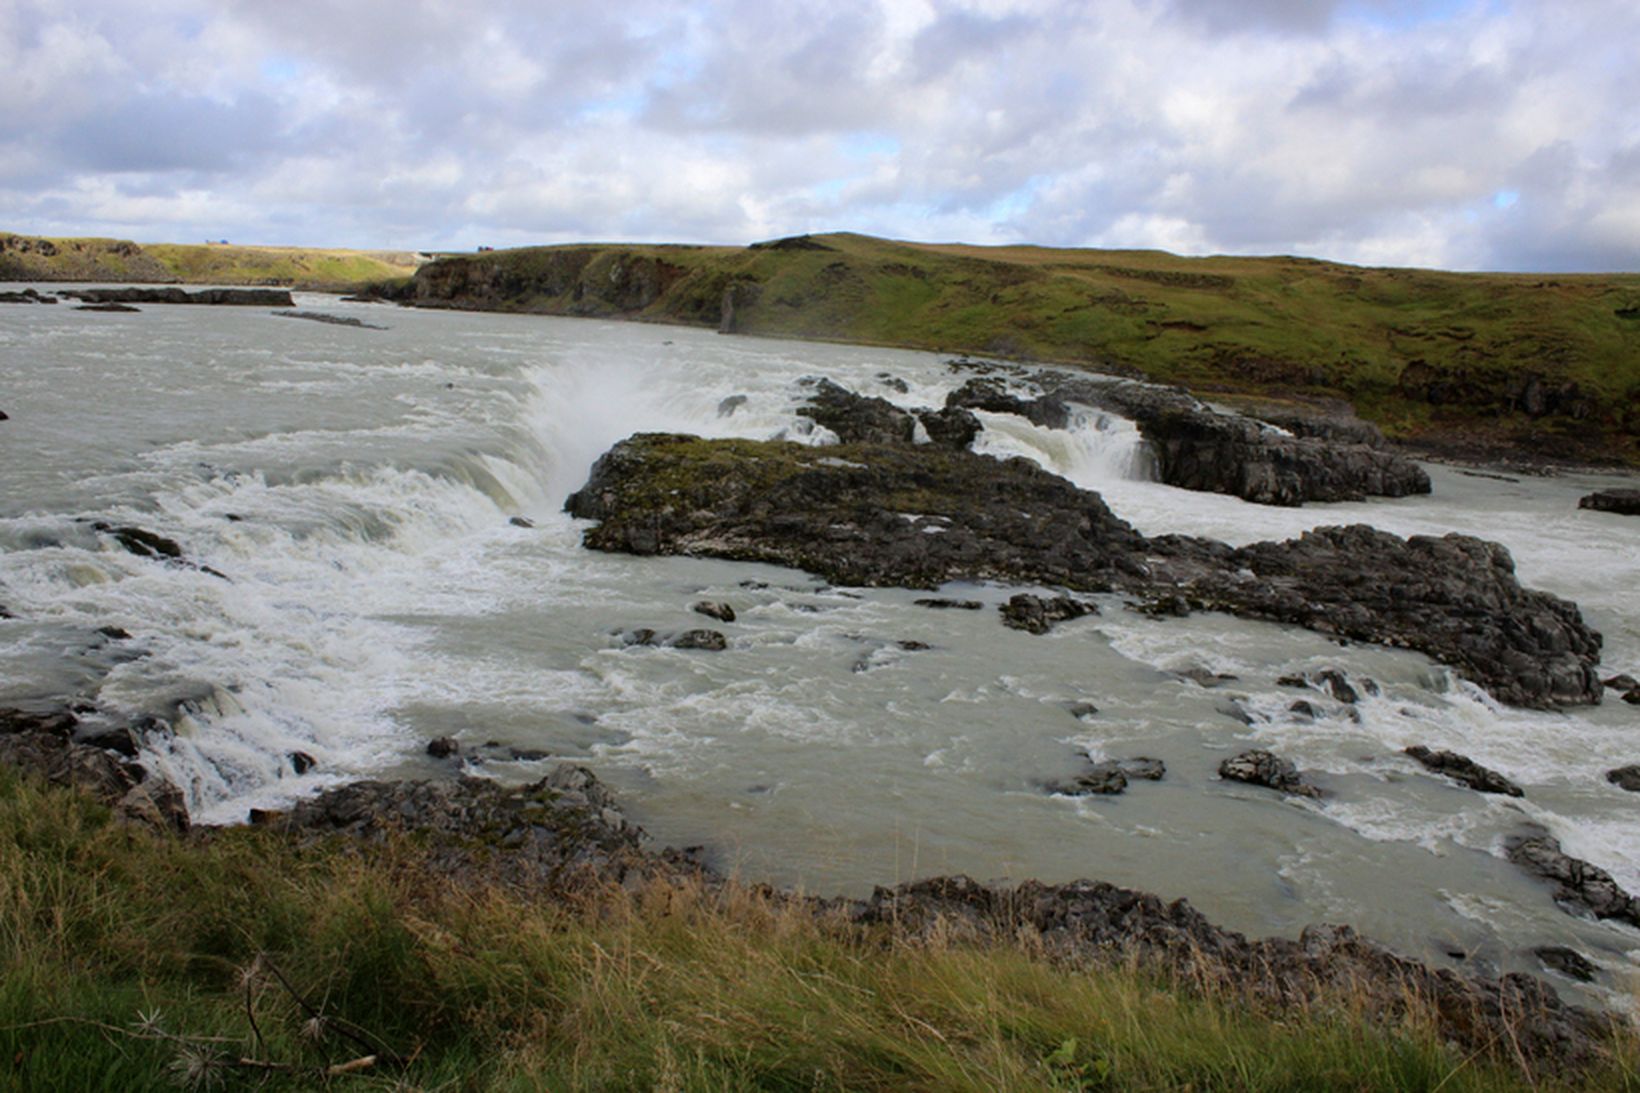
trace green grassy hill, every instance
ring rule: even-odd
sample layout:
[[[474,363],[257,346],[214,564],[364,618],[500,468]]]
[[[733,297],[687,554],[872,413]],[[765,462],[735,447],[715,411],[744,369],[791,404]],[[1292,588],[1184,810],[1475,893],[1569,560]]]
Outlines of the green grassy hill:
[[[1640,275],[1515,275],[1367,268],[1293,257],[1184,258],[1161,252],[917,244],[835,233],[739,247],[584,245],[517,249],[443,259],[422,268],[404,294],[422,306],[609,316],[716,326],[739,333],[833,340],[1037,359],[1090,366],[1183,384],[1201,393],[1281,399],[1344,398],[1393,436],[1457,454],[1531,456],[1640,466]]]
[[[124,240],[45,238],[0,233],[0,281],[105,281],[147,283],[191,283],[229,285],[272,285],[319,288],[350,288],[368,283],[410,276],[418,266],[415,256],[407,252],[367,251],[226,245],[138,244]]]

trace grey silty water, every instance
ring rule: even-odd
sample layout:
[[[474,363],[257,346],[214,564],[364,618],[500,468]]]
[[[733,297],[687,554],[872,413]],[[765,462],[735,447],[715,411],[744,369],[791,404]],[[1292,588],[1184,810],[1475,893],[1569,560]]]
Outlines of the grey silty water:
[[[1501,840],[1535,822],[1633,889],[1640,889],[1639,799],[1605,782],[1606,769],[1640,760],[1640,710],[1620,702],[1557,714],[1504,708],[1424,657],[1216,615],[1155,621],[1103,596],[1103,613],[1035,636],[1002,628],[993,608],[1017,588],[953,587],[946,594],[984,601],[986,611],[930,611],[912,590],[830,588],[797,571],[696,559],[642,559],[585,552],[561,502],[610,443],[641,429],[825,442],[794,414],[803,375],[821,375],[908,406],[937,404],[961,380],[934,354],[726,337],[689,329],[535,317],[416,312],[309,297],[301,307],[362,316],[390,330],[322,326],[248,309],[155,307],[124,316],[26,304],[0,313],[0,568],[0,704],[78,701],[111,723],[151,714],[175,722],[175,736],[154,736],[143,760],[184,786],[197,816],[226,823],[349,778],[433,775],[425,741],[448,734],[486,749],[483,773],[523,781],[559,758],[585,762],[612,784],[659,842],[702,846],[721,867],[818,892],[849,892],[938,872],[1054,881],[1089,876],[1189,899],[1218,922],[1255,933],[1294,933],[1309,921],[1346,921],[1412,955],[1479,971],[1541,970],[1530,949],[1571,944],[1602,965],[1593,999],[1628,1006],[1640,932],[1572,917],[1500,856]],[[1282,510],[1172,489],[1144,479],[1144,452],[1130,423],[1088,412],[1067,432],[988,414],[980,450],[1025,455],[1101,494],[1143,532],[1186,531],[1241,543],[1358,521],[1400,533],[1470,532],[1508,545],[1523,582],[1574,599],[1607,640],[1603,671],[1640,673],[1640,521],[1576,509],[1577,496],[1610,479],[1488,479],[1434,466],[1432,497]],[[1163,758],[1168,776],[1111,799],[1049,796],[1039,784],[1077,771],[1083,756]],[[1317,803],[1218,781],[1220,759],[1254,745],[1286,754],[1330,791]],[[1413,742],[1458,750],[1522,783],[1524,799],[1489,798],[1442,781],[1399,754]],[[1330,666],[1381,685],[1355,708],[1275,685],[1280,676]],[[176,539],[202,570],[129,555],[93,524],[135,524]],[[708,625],[730,638],[722,653],[625,646],[621,631]],[[700,598],[730,602],[738,619],[719,625],[689,610]],[[318,762],[299,776],[288,757],[299,750]],[[1313,721],[1289,709],[1302,696],[1319,711]],[[1206,688],[1183,673],[1235,676]]]

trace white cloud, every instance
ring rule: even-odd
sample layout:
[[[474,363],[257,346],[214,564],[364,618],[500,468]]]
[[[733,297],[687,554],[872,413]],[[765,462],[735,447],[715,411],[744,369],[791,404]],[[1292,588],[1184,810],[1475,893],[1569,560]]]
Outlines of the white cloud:
[[[854,0],[804,7],[735,0],[459,4],[455,1],[165,0],[138,8],[106,0],[62,6],[38,0],[0,0],[0,205],[12,230],[394,246],[638,238],[732,243],[803,230],[845,228],[902,237],[1157,247],[1193,252],[1297,252],[1366,262],[1524,268],[1634,268],[1640,261],[1640,67],[1631,63],[1640,12],[1629,0],[1352,0],[1266,0],[1232,5],[1200,0]],[[1515,205],[1493,205],[1500,190],[1520,195]]]

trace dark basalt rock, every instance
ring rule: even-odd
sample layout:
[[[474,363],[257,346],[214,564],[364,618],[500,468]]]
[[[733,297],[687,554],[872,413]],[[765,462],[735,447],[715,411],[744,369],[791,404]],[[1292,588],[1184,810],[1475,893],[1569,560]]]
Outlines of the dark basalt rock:
[[[459,742],[455,737],[446,736],[433,739],[426,744],[425,753],[431,757],[441,759],[459,755],[461,750]]]
[[[509,525],[523,529],[532,529],[536,526],[533,521],[526,517],[516,515],[509,518]]]
[[[1197,665],[1171,670],[1169,674],[1184,680],[1192,682],[1206,689],[1213,689],[1230,682],[1237,681],[1240,677],[1229,673],[1216,673],[1205,667]]]
[[[301,802],[282,814],[263,816],[265,825],[292,833],[320,835],[338,832],[369,843],[383,841],[400,831],[414,831],[426,848],[428,867],[445,876],[485,880],[530,890],[591,874],[617,884],[628,872],[653,873],[666,864],[661,855],[645,855],[640,846],[642,830],[627,821],[610,793],[588,769],[565,764],[534,784],[512,787],[474,776],[434,781],[352,783]]]
[[[983,410],[988,412],[1014,414],[1044,428],[1063,429],[1068,426],[1071,414],[1069,406],[1059,398],[1047,395],[1026,399],[1010,394],[1004,381],[990,376],[970,380],[947,395],[945,405],[948,410]]]
[[[588,482],[565,502],[570,514],[602,522],[584,535],[587,547],[640,554],[698,555],[788,565],[816,573],[834,584],[934,588],[955,580],[1055,586],[1075,592],[1121,591],[1139,599],[1141,608],[1176,615],[1204,609],[1303,626],[1331,636],[1417,649],[1442,662],[1507,702],[1537,708],[1599,702],[1602,690],[1594,671],[1602,641],[1570,602],[1520,587],[1504,547],[1463,535],[1403,538],[1363,526],[1317,528],[1294,540],[1235,548],[1209,540],[1171,534],[1148,540],[1110,512],[1101,499],[1023,459],[998,460],[936,445],[854,444],[819,449],[785,443],[642,433],[619,443],[596,462]]]
[[[120,819],[178,832],[189,830],[190,823],[183,793],[167,781],[150,775],[143,767],[114,751],[72,738],[79,722],[68,712],[39,713],[0,709],[0,765],[13,767],[55,784],[76,788],[111,806]]]
[[[1579,500],[1579,508],[1625,515],[1640,515],[1640,490],[1632,489],[1615,489],[1590,493]]]
[[[732,606],[726,602],[700,601],[692,605],[692,611],[726,623],[731,623],[735,621],[737,616]]]
[[[1072,796],[1093,795],[1114,795],[1124,792],[1128,784],[1128,777],[1116,762],[1107,761],[1092,765],[1089,769],[1071,781],[1051,783],[1045,787],[1049,793]]]
[[[135,526],[115,527],[99,521],[93,525],[94,530],[112,535],[122,548],[136,556],[182,560],[183,550],[176,541]]]
[[[836,433],[844,444],[912,444],[920,421],[932,444],[965,450],[981,429],[977,417],[959,408],[949,408],[939,411],[908,412],[881,398],[862,396],[822,377],[802,381],[813,390],[807,404],[795,412]]]
[[[1359,500],[1369,496],[1399,497],[1430,492],[1429,476],[1421,467],[1402,456],[1366,443],[1347,443],[1310,436],[1289,436],[1253,418],[1211,410],[1180,389],[1116,380],[1037,377],[1052,398],[1095,406],[1136,420],[1140,432],[1154,449],[1161,481],[1183,488],[1229,494],[1258,503],[1293,507],[1309,501]]]
[[[1520,787],[1504,776],[1460,754],[1447,750],[1433,751],[1424,745],[1413,745],[1402,750],[1429,770],[1442,774],[1479,792],[1521,797],[1525,795]]]
[[[301,775],[312,769],[317,765],[317,761],[311,754],[301,751],[292,751],[287,757],[295,774]]]
[[[0,708],[0,735],[19,734],[36,734],[68,739],[74,735],[79,725],[79,720],[72,712],[59,710],[47,712],[35,712],[11,708]]]
[[[909,444],[913,441],[916,422],[914,415],[881,398],[861,396],[825,378],[816,378],[803,383],[813,388],[807,405],[798,407],[797,414],[810,419],[836,434],[844,444],[862,443],[877,444]]]
[[[280,317],[287,317],[334,325],[373,330],[387,330],[387,327],[365,322],[357,317],[332,315],[325,313],[290,310],[280,310],[272,313]]]
[[[1033,634],[1044,634],[1057,622],[1099,613],[1098,605],[1066,596],[1047,598],[1025,593],[1015,595],[998,608],[1004,625],[1010,628],[1024,630]]]
[[[1342,671],[1328,668],[1317,674],[1316,683],[1340,702],[1353,705],[1359,701],[1359,694]]]
[[[1593,666],[1598,660],[1602,638],[1585,625],[1575,605],[1548,594],[1522,588],[1514,577],[1513,560],[1503,546],[1464,535],[1398,537],[1363,525],[1318,528],[1283,543],[1258,543],[1229,553],[1227,564],[1211,566],[1189,581],[1185,593],[1192,606],[1301,625],[1334,636],[1418,649],[1451,666],[1504,701],[1527,707],[1599,703],[1602,692]],[[1200,552],[1199,540],[1161,545],[1187,555]]]
[[[1640,927],[1640,902],[1624,890],[1608,873],[1588,862],[1565,854],[1557,840],[1545,833],[1512,838],[1504,844],[1508,860],[1530,873],[1555,884],[1555,898],[1563,907],[1590,914],[1599,919],[1613,919]]]
[[[1606,780],[1610,783],[1630,792],[1640,792],[1640,764],[1634,764],[1607,771]]]
[[[1048,793],[1069,796],[1102,795],[1116,795],[1125,791],[1131,779],[1160,780],[1165,776],[1165,765],[1161,760],[1144,757],[1137,757],[1132,759],[1110,760],[1094,763],[1086,770],[1071,780],[1046,783],[1044,788]]]
[[[965,410],[948,408],[938,411],[919,411],[917,417],[932,443],[959,449],[966,449],[983,429],[979,421],[972,413]]]
[[[137,732],[129,727],[117,727],[96,732],[81,733],[75,737],[75,742],[109,751],[127,758],[136,758],[140,749],[140,743]]]
[[[695,629],[684,632],[667,643],[675,648],[714,651],[722,651],[727,649],[727,639],[721,632],[707,629]]]
[[[602,521],[583,537],[588,547],[642,554],[691,554],[770,562],[811,570],[836,585],[936,588],[951,581],[995,579],[1105,591],[1122,568],[1137,569],[1143,540],[1098,498],[1022,459],[1003,463],[967,452],[930,445],[892,444],[810,448],[794,444],[642,434],[619,443],[596,462],[587,485],[569,497],[565,508],[575,516]]]
[[[107,303],[84,304],[76,306],[74,310],[85,312],[121,313],[139,313],[142,309],[124,303],[114,302],[105,302]]]
[[[1221,762],[1218,772],[1221,778],[1270,788],[1289,795],[1318,798],[1323,795],[1321,790],[1305,782],[1292,763],[1264,750],[1251,750]]]
[[[981,610],[984,605],[981,601],[943,598],[920,598],[913,601],[916,605],[934,609]]]
[[[1548,968],[1577,981],[1587,983],[1594,981],[1597,971],[1596,965],[1578,952],[1565,946],[1542,946],[1532,950],[1533,954]]]
[[[258,288],[219,288],[188,291],[173,287],[155,288],[98,288],[62,291],[61,296],[78,299],[88,304],[185,304],[290,308],[295,306],[289,290]]]
[[[57,301],[55,297],[48,295],[43,295],[33,288],[26,288],[21,291],[10,291],[0,292],[0,303],[17,303],[21,304],[36,303],[55,304]]]

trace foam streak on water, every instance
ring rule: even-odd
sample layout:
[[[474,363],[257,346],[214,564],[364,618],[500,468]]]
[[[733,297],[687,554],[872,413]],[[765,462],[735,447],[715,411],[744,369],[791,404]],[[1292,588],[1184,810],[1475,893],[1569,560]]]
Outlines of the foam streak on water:
[[[985,877],[1100,878],[1190,898],[1216,919],[1253,932],[1292,932],[1311,920],[1348,920],[1422,957],[1462,948],[1470,967],[1535,970],[1531,946],[1572,943],[1608,968],[1603,999],[1623,984],[1640,932],[1572,919],[1498,856],[1500,840],[1533,822],[1640,890],[1634,799],[1603,781],[1604,770],[1635,760],[1636,709],[1618,702],[1565,714],[1509,710],[1415,653],[1335,644],[1306,631],[1215,616],[1149,620],[1102,596],[1104,612],[1038,637],[1002,629],[993,610],[1013,588],[950,588],[986,610],[929,611],[907,590],[832,590],[797,572],[705,560],[625,558],[585,552],[561,502],[609,445],[639,429],[824,443],[829,437],[796,415],[802,377],[817,374],[907,407],[935,406],[964,379],[927,354],[722,337],[699,331],[570,320],[397,311],[312,297],[302,306],[358,314],[393,328],[379,332],[293,322],[250,310],[152,307],[125,317],[21,306],[0,312],[0,454],[0,635],[0,703],[81,701],[108,725],[152,714],[177,728],[152,738],[143,760],[184,786],[198,815],[224,822],[352,777],[432,774],[425,741],[452,734],[484,755],[483,772],[511,780],[536,776],[542,764],[507,749],[539,749],[593,764],[661,841],[710,846],[720,864],[829,892],[953,869]],[[1133,423],[1082,408],[1068,431],[985,413],[978,451],[1027,457],[1091,490],[1142,531],[1204,534],[1239,543],[1361,521],[1404,534],[1470,532],[1506,543],[1524,581],[1577,600],[1607,638],[1606,667],[1640,675],[1640,557],[1632,521],[1575,509],[1584,479],[1500,482],[1433,467],[1434,497],[1277,510],[1158,485]],[[1119,798],[1074,800],[1043,794],[1039,783],[1075,773],[1083,755],[1162,757],[1170,773]],[[1252,745],[1287,754],[1330,790],[1319,805],[1218,782],[1218,760]],[[1524,784],[1524,800],[1487,799],[1428,775],[1398,752],[1412,742],[1458,750]],[[624,646],[619,631],[717,625],[688,610],[700,598],[730,601],[738,613],[725,654]],[[132,557],[92,524],[135,524],[176,539],[199,568]],[[1275,681],[1330,666],[1380,685],[1355,708]],[[1233,676],[1206,688],[1179,673]],[[292,752],[317,760],[297,776]]]

